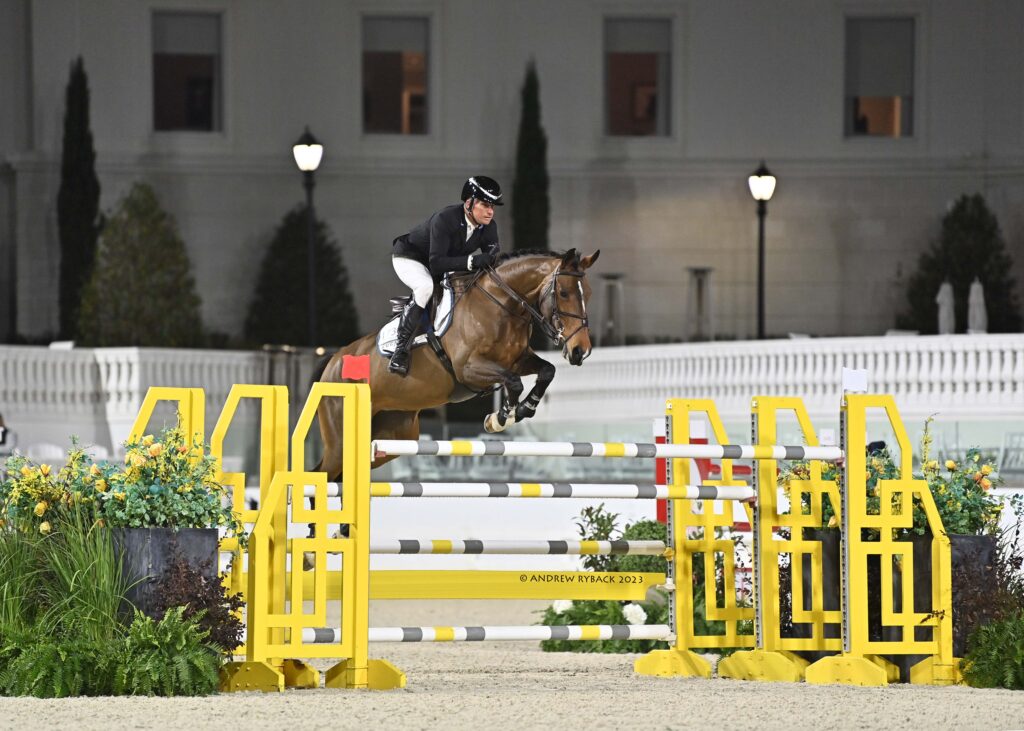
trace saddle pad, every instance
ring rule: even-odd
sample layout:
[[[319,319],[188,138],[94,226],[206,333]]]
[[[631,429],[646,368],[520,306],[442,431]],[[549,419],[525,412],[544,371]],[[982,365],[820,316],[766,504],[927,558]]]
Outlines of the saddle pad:
[[[452,319],[452,312],[453,294],[451,286],[446,275],[441,285],[442,289],[441,299],[434,316],[433,330],[438,337],[442,337],[450,326]],[[395,343],[397,339],[397,332],[400,315],[396,315],[380,329],[377,339],[377,348],[379,353],[384,356],[389,357],[393,354]],[[427,337],[425,333],[416,336],[411,344],[411,348],[419,347],[427,342]]]

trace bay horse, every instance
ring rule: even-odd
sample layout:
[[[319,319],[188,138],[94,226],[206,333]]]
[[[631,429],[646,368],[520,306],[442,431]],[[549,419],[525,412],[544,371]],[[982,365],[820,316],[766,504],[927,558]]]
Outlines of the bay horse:
[[[373,439],[419,439],[419,411],[469,399],[498,386],[504,391],[500,409],[485,418],[485,431],[498,432],[533,415],[555,373],[555,367],[536,354],[528,345],[534,325],[561,346],[562,355],[571,365],[580,366],[592,350],[586,306],[592,292],[585,273],[597,261],[600,251],[584,257],[572,249],[562,254],[547,252],[514,252],[502,255],[494,267],[454,279],[454,298],[451,325],[440,339],[452,365],[453,377],[429,345],[413,348],[409,373],[405,378],[388,371],[388,359],[377,352],[377,332],[371,333],[334,353],[318,380],[341,383],[342,357],[348,355],[369,355]],[[324,452],[318,471],[326,471],[332,481],[341,479],[342,441],[342,407],[340,399],[323,399],[317,407]],[[521,376],[537,375],[536,385],[524,399],[520,400],[524,388]],[[379,458],[372,463],[375,468],[392,458]]]

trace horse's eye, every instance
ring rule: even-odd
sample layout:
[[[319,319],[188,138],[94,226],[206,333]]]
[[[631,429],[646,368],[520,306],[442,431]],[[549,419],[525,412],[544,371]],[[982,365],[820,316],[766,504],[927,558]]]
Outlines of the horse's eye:
[[[559,291],[559,296],[564,299],[568,299],[569,297],[569,292],[563,289]]]

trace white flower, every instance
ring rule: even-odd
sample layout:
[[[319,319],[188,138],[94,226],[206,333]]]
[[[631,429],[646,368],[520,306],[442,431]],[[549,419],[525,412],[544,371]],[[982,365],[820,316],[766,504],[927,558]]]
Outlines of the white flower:
[[[623,608],[623,614],[627,622],[631,625],[643,625],[648,617],[643,607],[635,603],[631,603]]]
[[[570,600],[555,600],[552,605],[552,609],[556,614],[560,615],[570,610],[573,606],[573,602]]]

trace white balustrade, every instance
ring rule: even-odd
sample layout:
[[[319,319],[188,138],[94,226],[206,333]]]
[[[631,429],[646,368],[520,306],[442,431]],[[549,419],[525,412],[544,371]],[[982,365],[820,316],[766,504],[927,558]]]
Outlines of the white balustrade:
[[[749,417],[751,398],[757,395],[803,396],[812,415],[835,416],[840,394],[841,367],[863,368],[869,371],[869,390],[894,394],[904,419],[921,419],[939,411],[946,417],[968,420],[1024,420],[1024,335],[1020,334],[995,335],[834,338],[728,342],[597,348],[581,368],[570,367],[551,353],[559,371],[536,415],[536,423],[586,423],[599,414],[602,422],[638,422],[662,411],[669,397],[713,398],[723,418],[735,420]]]

